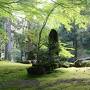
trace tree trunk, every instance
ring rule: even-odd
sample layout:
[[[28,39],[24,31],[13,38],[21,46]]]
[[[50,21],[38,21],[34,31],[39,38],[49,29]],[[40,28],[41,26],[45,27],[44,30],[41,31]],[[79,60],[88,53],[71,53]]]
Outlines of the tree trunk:
[[[23,54],[23,50],[21,50],[21,60],[22,62]]]
[[[5,58],[7,61],[8,57],[8,53],[7,44],[5,47]]]
[[[77,56],[78,52],[77,54],[78,48],[77,41],[77,37],[75,37],[73,41],[73,46],[75,50],[74,51],[74,55],[76,56],[74,56],[77,61]]]
[[[75,19],[71,24],[72,25],[72,29],[73,41],[73,46],[75,50],[74,49],[74,53],[75,57],[74,55],[75,59],[76,60],[77,60],[77,56],[78,52],[77,54],[78,50],[78,45],[77,34],[78,24],[75,23]]]

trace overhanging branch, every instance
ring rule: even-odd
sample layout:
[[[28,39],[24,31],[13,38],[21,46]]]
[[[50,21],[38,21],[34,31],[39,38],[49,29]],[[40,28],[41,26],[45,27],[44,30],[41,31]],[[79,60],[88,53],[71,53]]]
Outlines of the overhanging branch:
[[[41,39],[41,35],[44,28],[47,22],[49,17],[54,10],[58,5],[54,5],[54,6],[50,11],[46,17],[45,22],[44,20],[43,25],[40,31],[39,36],[38,49],[39,47],[39,46]]]

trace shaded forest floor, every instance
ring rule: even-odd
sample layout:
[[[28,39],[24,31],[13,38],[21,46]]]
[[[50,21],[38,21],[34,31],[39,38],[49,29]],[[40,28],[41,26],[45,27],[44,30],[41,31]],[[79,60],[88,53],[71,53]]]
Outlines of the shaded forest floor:
[[[90,67],[80,68],[73,68],[75,67],[69,68],[61,68],[54,71],[53,73],[45,75],[39,76],[28,76],[27,73],[26,68],[32,65],[20,64],[16,63],[18,64],[16,64],[8,62],[2,62],[1,60],[0,65],[0,90],[90,90]]]

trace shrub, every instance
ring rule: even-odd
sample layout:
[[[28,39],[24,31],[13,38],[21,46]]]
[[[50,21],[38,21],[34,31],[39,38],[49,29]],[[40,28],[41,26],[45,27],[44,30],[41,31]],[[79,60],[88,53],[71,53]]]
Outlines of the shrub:
[[[38,66],[33,66],[27,69],[28,74],[35,75],[40,75],[45,73],[45,69],[43,67],[36,65]]]
[[[56,68],[57,68],[57,64],[52,62],[53,63],[39,63],[35,64],[31,67],[27,69],[28,74],[33,75],[40,75],[50,73]]]
[[[74,66],[77,67],[81,67],[82,65],[82,61],[81,60],[77,60],[74,62]]]
[[[60,60],[65,62],[66,60],[67,62],[67,58],[66,57],[62,57],[61,55]]]
[[[59,65],[59,69],[61,67],[67,68],[70,67],[70,63],[66,61],[60,61]]]
[[[24,64],[31,64],[31,61],[30,60],[26,60],[21,62]]]
[[[88,60],[78,60],[74,62],[73,66],[78,67],[90,67],[90,61]]]
[[[75,66],[74,63],[70,63],[70,66],[68,67],[74,67]]]
[[[34,52],[35,53],[34,51],[29,51],[31,52],[26,52],[27,58],[27,60],[34,60],[35,58]]]
[[[90,67],[90,61],[88,60],[84,61],[82,61],[82,67]]]
[[[45,49],[40,49],[39,54],[39,55],[38,59],[43,62],[43,61],[47,62],[48,60],[49,54],[48,56],[48,51]]]
[[[68,62],[66,62],[61,66],[66,68],[70,67],[70,63]]]

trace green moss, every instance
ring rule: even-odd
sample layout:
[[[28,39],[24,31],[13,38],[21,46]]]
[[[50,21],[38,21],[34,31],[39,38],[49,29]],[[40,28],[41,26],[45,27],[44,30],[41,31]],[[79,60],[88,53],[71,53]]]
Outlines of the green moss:
[[[4,62],[1,61],[0,64],[0,85],[6,83],[9,83],[6,85],[2,85],[5,86],[1,88],[1,86],[0,86],[0,90],[89,90],[90,88],[89,81],[90,83],[90,69],[89,67],[83,68],[73,68],[75,67],[69,68],[64,68],[56,69],[53,73],[49,74],[41,75],[43,76],[28,77],[27,74],[26,68],[31,66],[32,65],[20,64],[18,63]],[[32,82],[34,79],[34,85],[28,85],[28,83],[24,82],[27,80]],[[7,82],[13,82],[15,83],[11,85],[10,83]],[[18,82],[21,80],[21,83]]]

